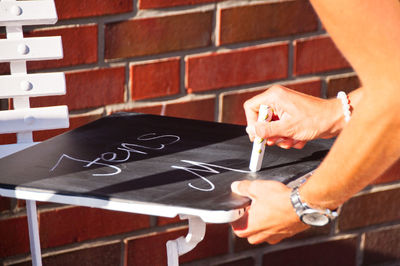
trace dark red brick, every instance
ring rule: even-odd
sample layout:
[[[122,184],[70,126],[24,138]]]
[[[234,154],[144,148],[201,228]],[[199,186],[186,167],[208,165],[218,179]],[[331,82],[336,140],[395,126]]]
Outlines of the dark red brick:
[[[220,97],[221,101],[222,110],[220,114],[221,115],[220,120],[222,122],[238,124],[243,125],[247,125],[246,121],[243,105],[246,100],[251,98],[256,95],[261,93],[268,88],[263,88],[257,90],[243,91],[222,93]],[[290,84],[285,84],[285,86],[298,91],[304,93],[318,97],[322,96],[321,95],[321,82],[318,78],[318,80],[314,80],[306,81]]]
[[[0,142],[1,146],[3,144],[12,144],[17,142],[17,139],[16,134],[12,133],[8,133],[10,134],[0,134]]]
[[[252,258],[245,258],[243,259],[242,259],[231,261],[225,263],[219,264],[215,264],[215,266],[254,266],[255,264],[255,260]]]
[[[52,96],[31,98],[31,107],[38,107],[60,105],[68,105],[68,110],[76,110],[97,107],[124,102],[125,84],[125,67],[117,67],[115,68],[107,68],[90,70],[75,72],[70,72],[66,73],[66,80],[67,94],[60,96]]]
[[[290,265],[325,266],[356,266],[357,241],[355,237],[347,239],[325,242],[292,248],[269,253],[263,256],[263,266]]]
[[[29,252],[29,237],[27,221],[27,216],[22,216],[20,217],[8,218],[0,220],[0,258],[4,258],[10,256],[12,256]]]
[[[142,9],[162,8],[186,5],[193,5],[205,3],[216,2],[223,1],[221,0],[171,0],[167,1],[163,0],[139,0],[139,8]]]
[[[106,24],[105,29],[105,58],[110,59],[123,58],[148,55],[204,47],[211,45],[212,19],[212,12],[196,12],[162,17],[144,18]]]
[[[160,97],[178,94],[180,91],[180,57],[172,58],[166,60],[147,63],[135,64],[131,65],[130,70],[131,96],[133,100],[137,100]]]
[[[55,265],[60,266],[69,266],[71,265],[88,266],[119,265],[121,265],[121,243],[114,243],[100,246],[90,247],[83,249],[75,250],[59,254],[44,257],[42,260],[44,266],[51,266]],[[28,266],[32,265],[30,261],[24,263],[14,264],[12,265],[19,266]]]
[[[328,226],[320,227],[313,227],[308,229],[308,230],[301,232],[298,234],[284,240],[282,242],[286,242],[302,240],[311,238],[324,235],[329,235],[331,229],[329,224]],[[252,249],[256,249],[260,248],[260,246],[264,245],[264,246],[268,245],[266,242],[262,244],[254,245],[250,244],[247,240],[246,238],[241,238],[235,237],[234,240],[234,248],[235,252],[239,252],[248,250]]]
[[[59,246],[71,243],[80,242],[91,239],[119,234],[145,228],[149,226],[149,216],[128,213],[105,210],[96,208],[76,207],[63,209],[43,212],[40,215],[40,234],[42,246],[44,248]]]
[[[11,199],[6,197],[1,197],[0,195],[0,212],[7,211],[9,211],[11,208]]]
[[[320,36],[302,40],[296,40],[294,43],[294,64],[293,75],[300,75],[324,72],[342,69],[347,69],[351,67],[341,53],[336,47],[332,40],[328,37],[324,36]]]
[[[33,61],[27,62],[28,70],[33,70],[53,68],[64,67],[85,64],[97,63],[98,46],[97,41],[97,25],[91,25],[87,26],[79,26],[63,28],[47,29],[38,29],[27,33],[23,36],[28,37],[55,36],[61,36],[63,45],[63,52],[64,56],[63,59],[55,60]]]
[[[150,114],[159,115],[161,114],[162,106],[160,105],[154,105],[150,106],[145,106],[137,107],[126,109],[125,109],[122,111],[129,112],[142,113],[146,114]]]
[[[53,130],[37,131],[33,133],[34,139],[34,141],[43,141],[47,139],[55,136],[83,125],[98,119],[103,115],[99,114],[92,114],[87,114],[70,116],[70,127],[67,129],[57,129]]]
[[[0,63],[0,75],[8,75],[10,74],[10,70],[9,63]]]
[[[208,98],[204,99],[184,101],[173,103],[167,103],[165,111],[165,115],[170,116],[183,118],[196,119],[201,120],[214,121],[215,98]]]
[[[360,87],[361,86],[360,81],[356,75],[346,75],[348,76],[340,77],[334,77],[328,78],[327,83],[327,97],[329,98],[336,97],[338,92],[341,91],[345,91],[343,92],[349,93],[354,90]]]
[[[129,12],[133,11],[133,2],[130,0],[85,0],[87,1],[73,0],[64,1],[62,0],[55,0],[56,9],[58,14],[59,20],[63,20],[67,19],[89,17],[105,15],[117,14]]]
[[[287,77],[288,63],[288,45],[284,43],[274,45],[249,47],[226,52],[192,56],[186,58],[186,86],[189,92],[197,92],[248,84],[278,79],[282,79]]]
[[[215,103],[215,97],[206,97],[204,98],[192,99],[170,102],[163,102],[163,105],[156,105],[137,107],[126,109],[123,111],[130,112],[134,112],[150,114],[161,115],[184,118],[201,120],[214,121]]]
[[[341,213],[339,217],[339,229],[342,231],[373,225],[400,220],[400,213],[399,209],[400,201],[400,189],[393,189],[389,190],[366,194],[352,198],[343,205]]]
[[[248,41],[252,41],[276,37],[286,36],[296,34],[314,31],[318,29],[318,19],[313,9],[308,1],[303,0],[299,1],[283,1],[268,3],[263,3],[254,5],[233,7],[220,10],[220,37],[218,43],[221,45]]]
[[[180,231],[165,232],[151,235],[127,241],[127,265],[139,265],[144,266],[149,265],[166,265],[167,261],[166,254],[166,241],[176,239],[187,234],[187,230],[178,230]],[[180,257],[178,262],[183,263],[213,256],[224,254],[228,253],[228,243],[229,225],[225,224],[221,224],[217,225],[213,224],[207,226],[205,237],[192,251]]]
[[[180,216],[177,216],[173,218],[159,217],[158,217],[157,221],[157,225],[161,226],[169,224],[179,223],[183,221],[178,217]]]
[[[364,254],[363,265],[380,265],[384,263],[393,263],[396,261],[400,264],[400,227],[396,226],[388,229],[368,232],[365,235],[364,250]],[[400,265],[398,264],[390,264],[393,265]]]

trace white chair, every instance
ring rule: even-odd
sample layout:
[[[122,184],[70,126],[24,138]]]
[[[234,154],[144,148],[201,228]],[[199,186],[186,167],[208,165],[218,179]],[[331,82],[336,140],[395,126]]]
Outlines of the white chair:
[[[17,133],[17,144],[0,145],[0,158],[34,145],[32,131],[62,128],[69,128],[68,106],[60,106],[36,108],[30,108],[29,97],[56,95],[62,95],[66,93],[65,77],[63,73],[27,74],[26,61],[38,60],[61,59],[63,55],[61,37],[48,37],[24,38],[22,28],[26,25],[53,24],[58,20],[54,0],[25,1],[3,0],[0,4],[0,25],[6,28],[7,39],[0,39],[0,62],[10,62],[10,75],[0,76],[0,99],[13,99],[13,110],[0,111],[0,134],[11,133]],[[27,211],[32,261],[33,265],[42,265],[36,207],[36,201],[27,200]]]

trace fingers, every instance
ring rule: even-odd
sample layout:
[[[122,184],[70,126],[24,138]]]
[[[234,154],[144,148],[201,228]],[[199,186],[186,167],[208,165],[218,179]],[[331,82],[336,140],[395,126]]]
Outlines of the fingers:
[[[288,237],[292,235],[288,234],[272,234],[267,231],[262,231],[262,232],[252,235],[248,237],[248,242],[251,244],[259,244],[263,242],[267,242],[270,244],[276,244],[282,241],[283,239]]]
[[[250,186],[252,181],[248,180],[243,180],[245,181],[236,181],[231,184],[231,188],[232,192],[241,196],[243,196],[251,198],[249,191]]]
[[[254,140],[256,136],[255,128],[254,125],[250,125],[246,127],[246,131],[249,137],[250,141],[254,141]]]

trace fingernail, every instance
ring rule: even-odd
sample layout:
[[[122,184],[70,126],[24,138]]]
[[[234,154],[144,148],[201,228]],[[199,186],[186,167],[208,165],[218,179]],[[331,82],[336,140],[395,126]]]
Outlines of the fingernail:
[[[256,134],[256,130],[254,126],[255,125],[251,125],[246,127],[246,131],[249,136],[250,140],[254,139],[254,138]]]
[[[235,194],[240,194],[238,189],[239,183],[239,181],[236,181],[231,184],[231,188],[232,192],[237,193]]]

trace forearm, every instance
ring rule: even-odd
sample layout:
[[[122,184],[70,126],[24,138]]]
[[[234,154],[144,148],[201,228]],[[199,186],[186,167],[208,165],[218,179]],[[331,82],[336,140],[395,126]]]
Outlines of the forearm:
[[[393,76],[397,76],[400,68],[400,52],[398,48],[400,43],[400,27],[398,27],[400,19],[400,2],[397,0],[388,0],[382,1],[374,0],[370,1],[356,0],[310,0],[314,8],[331,37],[342,53],[350,63],[357,73],[363,85],[371,84],[380,85],[382,90],[382,81],[389,80]]]
[[[335,208],[374,180],[396,161],[400,156],[400,80],[399,76],[400,66],[400,29],[397,25],[400,21],[400,4],[397,0],[375,1],[349,0],[311,0],[324,25],[336,44],[356,71],[363,85],[362,95],[358,95],[359,102],[354,110],[351,120],[341,133],[328,155],[314,174],[301,188],[300,193],[308,204],[322,207]]]
[[[400,101],[398,101],[399,95],[394,95],[389,99],[377,99],[372,95],[365,95],[355,110],[350,122],[342,132],[336,141],[330,152],[311,178],[300,188],[300,193],[304,200],[310,204],[318,207],[335,208],[366,186],[379,176],[400,157]],[[366,129],[365,125],[369,125]]]

